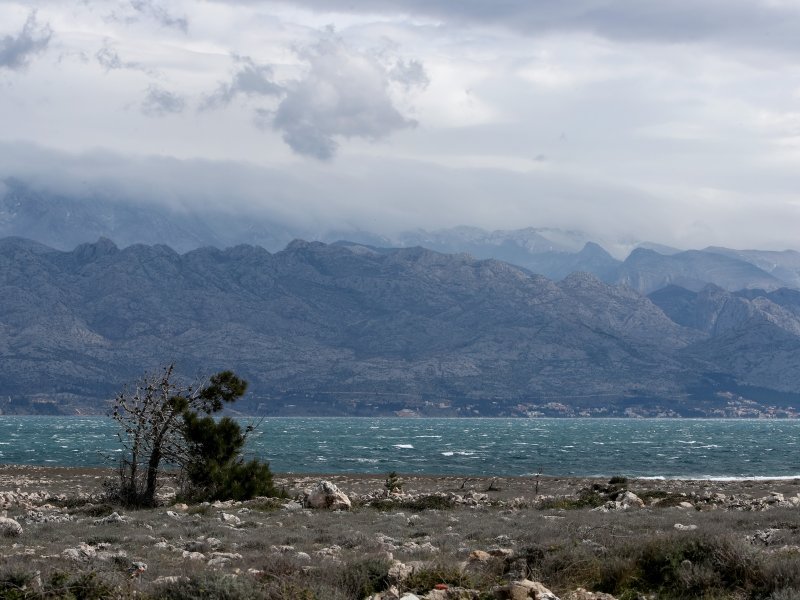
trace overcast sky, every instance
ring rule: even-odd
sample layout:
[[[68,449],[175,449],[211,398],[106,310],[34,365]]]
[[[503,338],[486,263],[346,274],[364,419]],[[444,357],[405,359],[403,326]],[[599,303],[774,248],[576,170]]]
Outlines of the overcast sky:
[[[800,5],[794,0],[285,0],[280,2],[204,0],[0,0],[0,178],[16,176],[44,187],[77,194],[100,189],[110,197],[176,204],[189,209],[218,204],[237,211],[258,211],[290,223],[337,229],[349,227],[389,234],[404,229],[473,225],[487,228],[556,227],[586,230],[600,239],[647,240],[685,248],[718,245],[800,250]]]

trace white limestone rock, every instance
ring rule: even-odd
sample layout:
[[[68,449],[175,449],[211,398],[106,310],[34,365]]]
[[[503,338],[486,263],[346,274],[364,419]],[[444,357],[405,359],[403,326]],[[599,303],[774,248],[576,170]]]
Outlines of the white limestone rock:
[[[350,510],[351,506],[351,502],[347,495],[343,492],[334,484],[328,481],[320,481],[307,491],[304,498],[304,505],[309,508],[337,510]]]

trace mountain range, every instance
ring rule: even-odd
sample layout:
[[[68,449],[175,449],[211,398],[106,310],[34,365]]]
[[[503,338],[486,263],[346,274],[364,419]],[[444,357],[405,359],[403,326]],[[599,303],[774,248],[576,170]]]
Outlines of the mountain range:
[[[745,275],[754,284],[735,291],[695,278],[691,252],[667,256],[643,249],[631,254],[647,276],[633,277],[622,262],[612,283],[586,272],[575,272],[555,281],[524,267],[462,253],[447,254],[420,247],[382,248],[351,242],[328,244],[295,240],[275,254],[259,246],[241,245],[223,250],[207,247],[180,253],[165,245],[132,245],[121,249],[108,238],[61,251],[28,239],[4,238],[0,248],[0,411],[103,411],[103,403],[144,372],[173,361],[188,376],[232,368],[252,383],[241,411],[263,414],[389,414],[399,411],[445,415],[616,414],[687,415],[790,413],[800,394],[800,292],[780,286],[781,280],[745,261],[710,251],[701,253],[704,264],[721,265],[715,276],[732,288]],[[592,244],[575,254],[603,263],[604,251]],[[665,263],[680,276],[651,276],[653,266]],[[741,275],[742,264],[754,267]]]
[[[760,289],[771,291],[784,287],[800,289],[800,251],[736,250],[718,247],[685,251],[649,243],[632,244],[609,240],[614,254],[610,253],[586,233],[548,228],[489,231],[473,227],[457,227],[435,231],[413,230],[389,236],[356,230],[313,231],[281,223],[262,214],[237,212],[210,207],[172,207],[154,202],[111,200],[100,195],[82,196],[46,192],[14,179],[5,179],[2,184],[6,191],[0,198],[0,237],[25,237],[61,250],[69,250],[80,244],[107,237],[123,247],[135,244],[165,244],[182,253],[206,246],[222,248],[244,243],[263,247],[272,252],[279,251],[295,238],[311,239],[330,243],[346,240],[375,248],[394,247],[398,248],[423,247],[443,253],[467,253],[476,258],[501,260],[557,281],[575,272],[589,272],[608,284],[622,283],[646,295],[672,283],[697,292],[710,283],[729,291]]]

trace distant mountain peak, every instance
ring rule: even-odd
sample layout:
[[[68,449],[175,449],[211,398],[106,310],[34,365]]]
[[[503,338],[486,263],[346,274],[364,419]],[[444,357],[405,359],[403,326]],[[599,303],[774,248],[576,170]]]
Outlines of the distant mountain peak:
[[[76,247],[72,254],[80,261],[85,262],[93,261],[108,255],[116,254],[120,250],[113,241],[106,237],[100,237],[97,242],[91,243],[85,243]]]

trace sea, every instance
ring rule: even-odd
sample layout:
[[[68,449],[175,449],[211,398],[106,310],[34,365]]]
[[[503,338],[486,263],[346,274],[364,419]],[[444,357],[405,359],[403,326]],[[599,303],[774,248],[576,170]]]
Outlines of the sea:
[[[251,421],[258,426],[248,440],[247,455],[267,460],[275,472],[314,473],[385,473],[479,476],[572,476],[728,479],[748,478],[800,478],[800,420],[644,419],[455,419],[426,418],[268,418]],[[61,466],[113,466],[118,460],[121,452],[116,423],[106,417],[0,416],[0,463]]]

